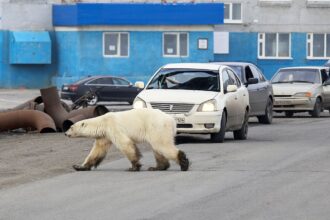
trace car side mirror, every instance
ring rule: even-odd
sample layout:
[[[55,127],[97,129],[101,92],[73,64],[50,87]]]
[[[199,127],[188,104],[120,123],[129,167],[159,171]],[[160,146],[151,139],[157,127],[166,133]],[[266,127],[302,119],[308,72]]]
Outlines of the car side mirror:
[[[237,87],[236,85],[228,85],[226,91],[226,92],[230,93],[231,92],[236,92],[238,88]]]
[[[326,80],[323,84],[323,86],[326,86],[330,85],[330,79]]]
[[[135,83],[135,87],[142,89],[144,88],[144,82],[140,81],[136,81]]]
[[[259,82],[258,78],[250,78],[247,80],[246,87],[251,84],[257,84]]]

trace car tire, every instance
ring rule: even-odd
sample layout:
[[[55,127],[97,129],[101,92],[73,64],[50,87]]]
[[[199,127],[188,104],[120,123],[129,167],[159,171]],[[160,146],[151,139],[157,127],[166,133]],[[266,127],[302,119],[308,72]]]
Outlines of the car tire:
[[[294,113],[295,112],[289,111],[285,111],[285,116],[290,118],[293,117]]]
[[[271,99],[272,98],[268,98],[268,99],[265,111],[265,115],[259,116],[257,117],[259,122],[259,123],[266,124],[270,124],[272,123],[273,115],[273,103]]]
[[[248,129],[248,121],[249,115],[247,110],[246,110],[243,124],[242,125],[241,129],[233,131],[234,139],[237,140],[245,140],[247,139]]]
[[[320,117],[320,116],[322,109],[322,103],[320,98],[317,98],[315,103],[313,111],[310,112],[310,114],[311,116],[316,118]]]
[[[87,102],[87,104],[91,106],[95,106],[97,103],[99,99],[97,95],[95,94],[94,94],[92,99]]]
[[[211,141],[215,143],[222,143],[224,142],[226,129],[227,119],[226,113],[224,110],[221,118],[221,127],[219,132],[217,133],[212,133],[211,136]]]

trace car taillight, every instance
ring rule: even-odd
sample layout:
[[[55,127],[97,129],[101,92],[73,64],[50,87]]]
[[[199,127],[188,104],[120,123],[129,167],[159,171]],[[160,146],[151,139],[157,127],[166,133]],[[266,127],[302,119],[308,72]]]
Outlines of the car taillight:
[[[76,92],[78,88],[78,85],[70,85],[68,89],[70,90],[68,91],[75,92]]]

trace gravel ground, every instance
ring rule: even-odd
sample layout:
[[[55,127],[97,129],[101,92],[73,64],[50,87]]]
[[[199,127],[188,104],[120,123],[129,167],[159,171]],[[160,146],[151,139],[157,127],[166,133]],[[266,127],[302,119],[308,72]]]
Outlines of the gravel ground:
[[[74,172],[71,165],[82,163],[85,158],[88,154],[93,144],[93,140],[81,138],[72,139],[65,137],[63,133],[54,133],[42,134],[31,132],[27,133],[19,130],[8,132],[0,132],[0,189],[7,188],[34,181],[70,172]],[[0,111],[12,108],[40,95],[40,90],[35,90],[19,89],[15,90],[7,89],[0,89]],[[113,147],[110,150],[107,157],[103,163],[111,160],[115,160],[123,157],[117,149]],[[139,146],[142,152],[146,150],[146,146]],[[125,105],[117,108],[129,108],[129,106]],[[117,106],[106,106],[111,110]],[[128,161],[127,169],[130,165]]]
[[[12,133],[0,133],[0,189],[7,188],[34,181],[70,172],[75,172],[72,167],[73,164],[81,164],[88,154],[93,144],[93,140],[84,138],[66,138],[63,133],[49,133],[47,134],[10,132]],[[120,152],[114,147],[112,147],[109,152],[103,163],[123,158]],[[143,145],[138,146],[142,152],[144,152],[149,149]],[[123,168],[123,170],[129,167],[131,165],[127,159],[127,167]]]

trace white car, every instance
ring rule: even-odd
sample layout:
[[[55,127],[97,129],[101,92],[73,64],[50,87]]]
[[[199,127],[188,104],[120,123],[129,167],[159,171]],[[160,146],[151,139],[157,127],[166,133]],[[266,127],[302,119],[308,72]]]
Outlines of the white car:
[[[330,108],[330,82],[328,81],[328,67],[311,67],[292,67],[279,69],[272,79],[271,82],[273,86],[274,100],[274,105],[273,110],[277,112],[285,112],[286,117],[292,117],[295,112],[309,112],[314,117],[319,117],[322,110]]]
[[[234,72],[230,67],[221,64],[201,63],[180,63],[176,64],[168,64],[159,69],[151,78],[144,89],[138,94],[133,103],[133,108],[150,108],[159,109],[169,114],[173,115],[177,122],[177,133],[211,134],[212,141],[217,142],[223,142],[226,131],[233,131],[235,139],[246,139],[248,131],[249,101],[248,91]]]

